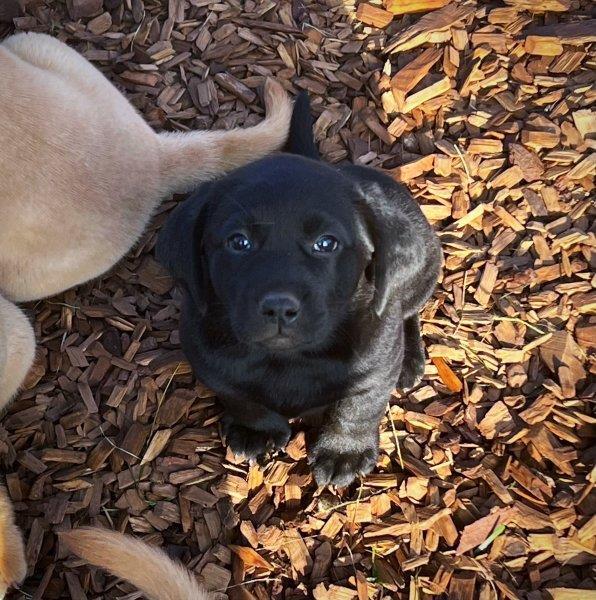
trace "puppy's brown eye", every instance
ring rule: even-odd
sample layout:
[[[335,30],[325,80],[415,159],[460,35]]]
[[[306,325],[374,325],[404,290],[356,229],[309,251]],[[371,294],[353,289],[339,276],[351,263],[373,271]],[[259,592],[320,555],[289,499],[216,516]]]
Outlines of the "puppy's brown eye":
[[[335,251],[339,246],[339,242],[334,236],[328,235],[324,235],[317,240],[313,246],[313,250],[318,253],[330,253]]]
[[[235,233],[227,239],[227,246],[236,252],[246,252],[252,249],[252,242],[243,234],[239,233]]]

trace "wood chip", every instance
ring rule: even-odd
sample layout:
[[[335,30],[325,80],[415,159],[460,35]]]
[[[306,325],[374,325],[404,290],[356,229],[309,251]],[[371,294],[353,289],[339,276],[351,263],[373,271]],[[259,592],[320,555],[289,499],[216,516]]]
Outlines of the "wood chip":
[[[366,3],[360,3],[356,13],[356,18],[366,24],[379,28],[383,28],[390,24],[393,19],[393,15],[392,13],[370,4]]]

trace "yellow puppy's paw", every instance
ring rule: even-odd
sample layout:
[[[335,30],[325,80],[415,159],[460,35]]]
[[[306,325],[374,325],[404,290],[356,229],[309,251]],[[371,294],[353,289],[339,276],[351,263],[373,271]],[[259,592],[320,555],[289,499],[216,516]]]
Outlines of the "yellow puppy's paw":
[[[0,487],[0,599],[9,587],[20,584],[26,576],[27,568],[27,564],[25,558],[24,546],[21,534],[14,521],[13,511],[10,502],[4,488]]]

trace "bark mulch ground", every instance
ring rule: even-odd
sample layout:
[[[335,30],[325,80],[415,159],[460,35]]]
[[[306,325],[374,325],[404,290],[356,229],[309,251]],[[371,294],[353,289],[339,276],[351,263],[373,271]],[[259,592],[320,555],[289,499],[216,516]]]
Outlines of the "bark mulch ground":
[[[227,590],[229,598],[402,599],[448,598],[455,600],[594,598],[596,551],[593,382],[596,329],[593,260],[594,177],[596,162],[595,61],[596,22],[590,0],[497,0],[490,2],[431,0],[280,2],[269,0],[2,0],[0,37],[19,29],[48,32],[68,42],[106,73],[156,128],[185,130],[240,126],[257,122],[263,113],[259,90],[265,76],[276,75],[292,93],[304,88],[312,94],[319,147],[328,161],[350,160],[386,169],[407,185],[442,238],[446,261],[442,282],[423,313],[424,335],[430,357],[422,384],[407,393],[395,392],[382,425],[382,453],[375,473],[346,490],[316,489],[306,463],[303,436],[297,432],[286,451],[262,469],[234,461],[222,445],[217,424],[221,413],[211,392],[195,382],[178,346],[179,295],[151,257],[157,231],[174,202],[169,198],[137,248],[104,278],[30,307],[40,343],[39,357],[26,389],[0,425],[0,461],[26,537],[30,577],[14,598],[140,598],[129,586],[69,558],[55,533],[89,522],[133,533],[181,558],[211,590]]]

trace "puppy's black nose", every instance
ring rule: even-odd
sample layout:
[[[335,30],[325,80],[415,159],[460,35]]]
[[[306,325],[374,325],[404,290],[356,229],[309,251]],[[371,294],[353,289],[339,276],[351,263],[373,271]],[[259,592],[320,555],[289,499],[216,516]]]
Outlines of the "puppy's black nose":
[[[292,323],[297,319],[300,309],[300,303],[294,296],[284,293],[273,293],[265,295],[260,304],[261,314],[269,320],[277,322],[281,324],[288,325]]]

